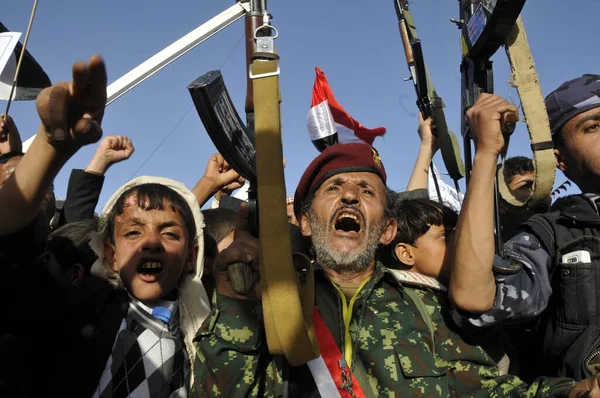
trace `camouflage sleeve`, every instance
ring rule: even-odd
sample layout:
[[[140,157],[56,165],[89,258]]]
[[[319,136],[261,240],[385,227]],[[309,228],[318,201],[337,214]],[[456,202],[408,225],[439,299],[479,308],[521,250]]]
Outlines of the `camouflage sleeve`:
[[[480,327],[509,322],[527,321],[537,317],[546,307],[552,292],[549,274],[551,266],[551,259],[548,253],[544,250],[535,236],[523,231],[506,243],[504,247],[506,260],[496,257],[495,261],[514,260],[522,264],[522,268],[518,273],[510,275],[496,275],[496,297],[493,307],[487,312],[480,314],[467,314],[457,311],[453,311],[453,317],[456,323],[463,327],[472,326]]]
[[[515,376],[504,376],[499,379],[490,380],[485,382],[494,384],[489,396],[491,398],[518,397],[525,398],[550,398],[567,397],[570,390],[576,383],[573,379],[552,377],[542,377],[535,379],[529,386]]]
[[[216,293],[211,314],[205,321],[195,337],[196,359],[194,366],[195,381],[190,396],[203,397],[268,397],[281,396],[282,383],[271,356],[268,352],[264,339],[261,304],[259,301],[250,301],[234,299]]]

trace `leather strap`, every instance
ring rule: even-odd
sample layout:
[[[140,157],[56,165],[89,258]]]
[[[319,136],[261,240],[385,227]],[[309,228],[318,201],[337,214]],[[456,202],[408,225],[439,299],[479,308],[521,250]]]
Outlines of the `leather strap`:
[[[528,200],[524,201],[517,200],[510,192],[503,176],[504,158],[499,173],[499,191],[505,201],[516,207],[520,207],[532,204],[539,200],[550,196],[554,185],[555,173],[555,161],[548,117],[543,95],[539,84],[539,80],[521,17],[518,17],[514,27],[506,42],[506,50],[512,70],[511,84],[517,88],[521,101],[525,121],[529,131],[535,169],[535,173],[532,194]]]
[[[292,366],[298,366],[318,357],[319,351],[311,318],[312,310],[314,306],[314,282],[312,268],[309,272],[308,280],[302,285],[293,264],[291,241],[282,237],[289,236],[285,206],[286,197],[284,176],[280,113],[279,71],[277,61],[255,59],[250,67],[253,78],[253,95],[255,110],[255,124],[259,221],[259,236],[261,255],[260,271],[262,288],[262,302],[267,342],[270,352],[274,354],[282,354]]]

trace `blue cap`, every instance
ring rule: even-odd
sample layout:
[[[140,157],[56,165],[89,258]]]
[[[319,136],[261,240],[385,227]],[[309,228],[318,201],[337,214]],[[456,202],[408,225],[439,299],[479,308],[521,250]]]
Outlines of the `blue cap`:
[[[578,115],[600,106],[600,75],[590,74],[586,74],[578,78],[566,82],[546,97],[545,102],[550,122],[550,126],[552,134],[559,132],[566,123]]]
[[[172,316],[172,311],[166,307],[162,307],[158,306],[159,307],[155,307],[152,311],[152,315],[159,320],[167,324],[169,324],[170,320]]]

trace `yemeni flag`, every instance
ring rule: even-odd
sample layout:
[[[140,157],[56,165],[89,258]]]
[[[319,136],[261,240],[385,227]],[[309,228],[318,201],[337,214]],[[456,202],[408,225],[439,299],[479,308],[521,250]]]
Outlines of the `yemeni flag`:
[[[387,130],[383,127],[369,129],[350,116],[337,101],[331,89],[324,73],[320,68],[316,67],[316,78],[313,88],[311,108],[308,115],[308,128],[310,139],[320,152],[329,146],[338,143],[365,142],[372,145],[375,138],[384,135]]]
[[[8,100],[9,98],[18,61],[24,46],[19,41],[20,33],[10,32],[0,21],[0,100]],[[34,100],[43,88],[51,86],[51,82],[48,76],[29,52],[26,49],[21,66],[16,87],[13,96],[13,100]]]

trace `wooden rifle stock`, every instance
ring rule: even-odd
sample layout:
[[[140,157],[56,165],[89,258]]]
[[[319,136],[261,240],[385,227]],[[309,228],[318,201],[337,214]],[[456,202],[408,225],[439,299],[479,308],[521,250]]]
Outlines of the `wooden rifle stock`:
[[[500,122],[502,127],[502,131],[505,136],[510,136],[514,131],[516,127],[516,123],[518,122],[518,115],[513,112],[506,112],[501,116],[501,120]]]
[[[403,43],[406,59],[408,64],[411,65],[414,63],[414,58],[410,41],[408,33],[408,29],[406,25],[406,20],[399,21],[399,26],[401,37]]]

